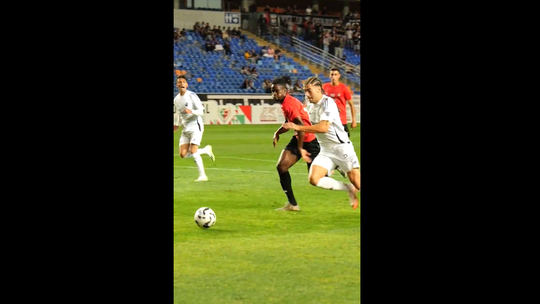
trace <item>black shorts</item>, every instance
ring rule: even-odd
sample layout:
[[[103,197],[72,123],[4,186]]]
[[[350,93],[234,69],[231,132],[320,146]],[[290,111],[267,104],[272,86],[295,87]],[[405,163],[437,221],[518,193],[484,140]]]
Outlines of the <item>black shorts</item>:
[[[306,151],[310,153],[309,157],[313,160],[319,154],[320,150],[320,146],[316,138],[310,142],[305,142],[303,143],[303,147]],[[291,151],[297,158],[299,161],[302,157],[300,152],[298,149],[298,141],[297,137],[293,136],[289,143],[287,145],[284,149],[285,150]]]
[[[343,125],[345,132],[347,132],[349,138],[350,138],[349,127],[348,129],[348,124],[343,124]]]

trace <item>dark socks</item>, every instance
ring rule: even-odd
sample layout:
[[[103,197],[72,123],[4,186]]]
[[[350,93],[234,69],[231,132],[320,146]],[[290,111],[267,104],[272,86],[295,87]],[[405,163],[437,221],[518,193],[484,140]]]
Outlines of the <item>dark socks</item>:
[[[290,204],[296,207],[297,203],[294,196],[292,188],[291,181],[290,173],[287,171],[283,173],[282,173],[278,171],[282,188],[286,195]]]

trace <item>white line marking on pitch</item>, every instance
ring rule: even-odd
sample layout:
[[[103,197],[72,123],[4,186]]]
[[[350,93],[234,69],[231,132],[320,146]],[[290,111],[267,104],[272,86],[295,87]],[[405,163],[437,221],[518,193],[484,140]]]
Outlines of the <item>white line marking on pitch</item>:
[[[258,159],[248,158],[235,157],[225,156],[219,156],[218,154],[218,158],[226,158],[231,159],[248,160],[254,161],[269,162],[278,164],[277,163],[277,159],[275,160]],[[174,154],[175,157],[179,156],[178,154]]]
[[[213,170],[232,171],[240,172],[257,173],[270,173],[274,174],[278,171],[268,171],[252,170],[246,169],[226,168],[221,168],[205,167],[205,170]],[[184,168],[197,169],[197,167],[195,166],[174,166],[174,168]],[[309,174],[307,172],[303,173],[299,172],[300,173],[294,172],[290,172],[290,174],[301,174],[305,175]]]

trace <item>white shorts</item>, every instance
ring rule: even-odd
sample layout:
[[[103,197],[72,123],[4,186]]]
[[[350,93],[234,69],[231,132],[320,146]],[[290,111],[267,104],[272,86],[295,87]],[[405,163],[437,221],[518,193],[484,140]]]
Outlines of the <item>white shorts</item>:
[[[202,140],[202,136],[204,131],[182,131],[179,143],[179,146],[186,144],[191,144],[199,146]]]
[[[355,168],[360,168],[360,166],[356,153],[352,144],[341,144],[336,146],[332,149],[321,149],[320,153],[316,157],[312,162],[312,166],[315,165],[325,168],[329,172],[333,170],[338,166],[343,169],[346,173],[350,171]]]

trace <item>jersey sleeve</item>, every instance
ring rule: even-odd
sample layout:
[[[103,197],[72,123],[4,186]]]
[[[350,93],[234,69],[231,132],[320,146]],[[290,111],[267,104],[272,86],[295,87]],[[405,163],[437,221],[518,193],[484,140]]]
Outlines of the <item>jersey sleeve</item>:
[[[343,91],[344,100],[347,101],[352,99],[351,93],[350,89],[346,86],[344,86],[344,93]]]
[[[199,116],[205,115],[204,114],[204,108],[200,99],[195,93],[192,93],[190,96],[193,105],[192,114]]]

